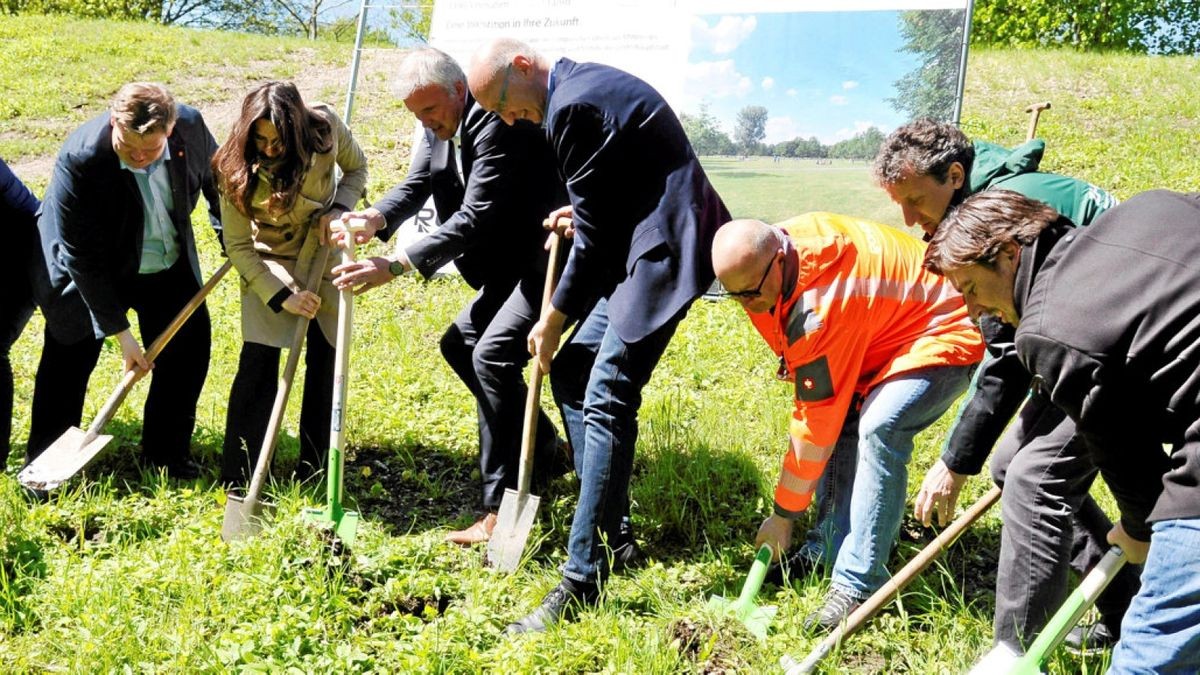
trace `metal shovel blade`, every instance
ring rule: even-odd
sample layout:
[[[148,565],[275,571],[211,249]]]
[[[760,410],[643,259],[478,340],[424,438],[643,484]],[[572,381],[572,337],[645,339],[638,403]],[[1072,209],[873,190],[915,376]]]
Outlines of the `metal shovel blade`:
[[[19,482],[26,487],[41,490],[49,490],[54,489],[73,476],[91,461],[112,439],[112,435],[97,435],[89,441],[87,432],[76,427],[70,427],[43,452],[21,471],[18,475]]]
[[[229,542],[254,536],[263,529],[264,519],[273,517],[277,506],[273,503],[259,499],[247,501],[241,489],[228,491],[227,495],[221,536],[223,541]]]
[[[527,494],[523,498],[517,490],[507,488],[498,511],[496,525],[488,542],[487,559],[489,565],[499,571],[508,572],[515,570],[520,563],[528,537],[534,523],[540,500],[538,496]]]

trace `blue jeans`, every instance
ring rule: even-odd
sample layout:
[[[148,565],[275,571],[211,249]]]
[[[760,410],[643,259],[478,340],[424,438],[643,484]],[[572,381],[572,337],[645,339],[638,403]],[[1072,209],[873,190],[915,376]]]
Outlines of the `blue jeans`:
[[[891,377],[873,388],[856,411],[852,406],[829,463],[817,489],[819,503],[818,522],[806,545],[832,567],[832,585],[861,599],[879,589],[890,576],[885,566],[898,533],[907,500],[908,463],[912,455],[914,437],[941,417],[968,386],[974,366],[949,366],[928,368]]]
[[[628,513],[628,491],[638,430],[637,414],[642,401],[642,391],[686,311],[686,307],[667,323],[637,343],[627,343],[620,339],[609,323],[607,299],[601,299],[560,350],[551,370],[551,385],[574,451],[575,465],[580,481],[580,493],[568,544],[568,560],[564,568],[564,577],[577,582],[601,584],[607,578],[609,563],[606,548],[615,545],[622,517]]]
[[[1148,558],[1142,570],[1140,591],[1134,598],[1121,625],[1121,637],[1115,649],[1109,673],[1200,673],[1200,554],[1200,518],[1162,520],[1154,524]]]

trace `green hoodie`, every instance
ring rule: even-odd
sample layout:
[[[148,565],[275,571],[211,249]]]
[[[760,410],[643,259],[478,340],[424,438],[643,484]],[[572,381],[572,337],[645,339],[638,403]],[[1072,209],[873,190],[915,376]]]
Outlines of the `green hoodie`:
[[[963,198],[989,188],[1013,190],[1029,198],[1047,203],[1078,226],[1086,226],[1101,213],[1117,204],[1116,198],[1101,188],[1080,180],[1056,174],[1037,172],[1045,147],[1044,141],[1035,138],[1011,150],[985,141],[974,141],[975,157],[969,170]]]

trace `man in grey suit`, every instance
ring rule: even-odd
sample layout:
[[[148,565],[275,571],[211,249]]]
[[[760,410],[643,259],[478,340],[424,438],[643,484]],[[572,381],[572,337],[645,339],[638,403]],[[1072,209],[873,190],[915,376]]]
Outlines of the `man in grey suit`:
[[[465,281],[478,292],[443,334],[440,346],[444,358],[477,400],[483,513],[470,527],[448,533],[447,540],[465,546],[489,540],[505,490],[516,486],[526,388],[522,372],[529,359],[523,341],[538,314],[547,260],[542,219],[566,199],[545,137],[534,127],[510,128],[478,105],[467,90],[465,74],[454,60],[437,49],[425,48],[412,51],[400,66],[394,89],[426,129],[406,179],[368,209],[344,215],[366,219],[366,230],[355,238],[364,242],[375,236],[385,241],[432,196],[441,226],[393,255],[371,258],[335,268],[337,286],[370,289],[413,269],[428,277],[453,260]],[[535,456],[536,478],[542,481],[566,467],[565,454],[558,449],[557,432],[547,416],[539,411]],[[455,138],[461,151],[462,176],[456,165]]]

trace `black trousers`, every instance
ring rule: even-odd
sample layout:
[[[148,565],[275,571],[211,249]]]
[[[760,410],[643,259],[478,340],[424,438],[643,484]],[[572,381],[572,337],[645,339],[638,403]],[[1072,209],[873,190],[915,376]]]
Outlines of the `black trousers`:
[[[461,312],[443,335],[439,346],[446,361],[475,397],[477,403],[483,507],[489,510],[498,509],[506,489],[517,487],[525,402],[528,390],[523,371],[530,358],[527,346],[528,333],[538,318],[544,279],[539,271],[516,282],[486,284]],[[552,464],[557,444],[557,432],[546,414],[539,409],[534,456],[535,475]]]
[[[992,462],[992,477],[1003,489],[1001,504],[1003,522],[996,587],[994,638],[1020,654],[1037,636],[1069,593],[1068,569],[1084,576],[1098,563],[1109,547],[1104,538],[1113,525],[1088,492],[1098,472],[1082,439],[1076,435],[1074,423],[1043,394],[1034,394],[1025,404],[1018,417],[998,443]],[[1140,587],[1138,566],[1125,565],[1095,603],[1104,624],[1117,636],[1124,613]]]
[[[184,324],[155,361],[143,415],[142,447],[144,460],[154,464],[172,464],[188,459],[197,403],[207,374],[211,348],[210,323],[206,306],[202,304]],[[72,344],[64,344],[55,339],[47,326],[42,354],[35,380],[32,418],[27,461],[37,457],[69,427],[79,426],[89,378],[97,362],[104,340],[88,338]],[[184,256],[170,268],[159,273],[136,275],[122,294],[127,305],[137,313],[139,330],[144,349],[152,342],[196,293],[200,288]]]
[[[10,453],[14,391],[14,383],[10,355],[11,349],[31,317],[34,307],[27,271],[23,265],[17,265],[6,269],[0,277],[0,283],[4,283],[4,289],[0,293],[0,474],[3,471]]]
[[[224,483],[239,485],[247,483],[259,456],[278,386],[281,349],[252,342],[244,342],[229,398],[224,440],[221,478]],[[335,350],[327,341],[317,321],[311,321],[307,330],[305,360],[306,368],[299,426],[300,454],[296,474],[299,480],[306,480],[324,468],[329,444],[335,358]]]

